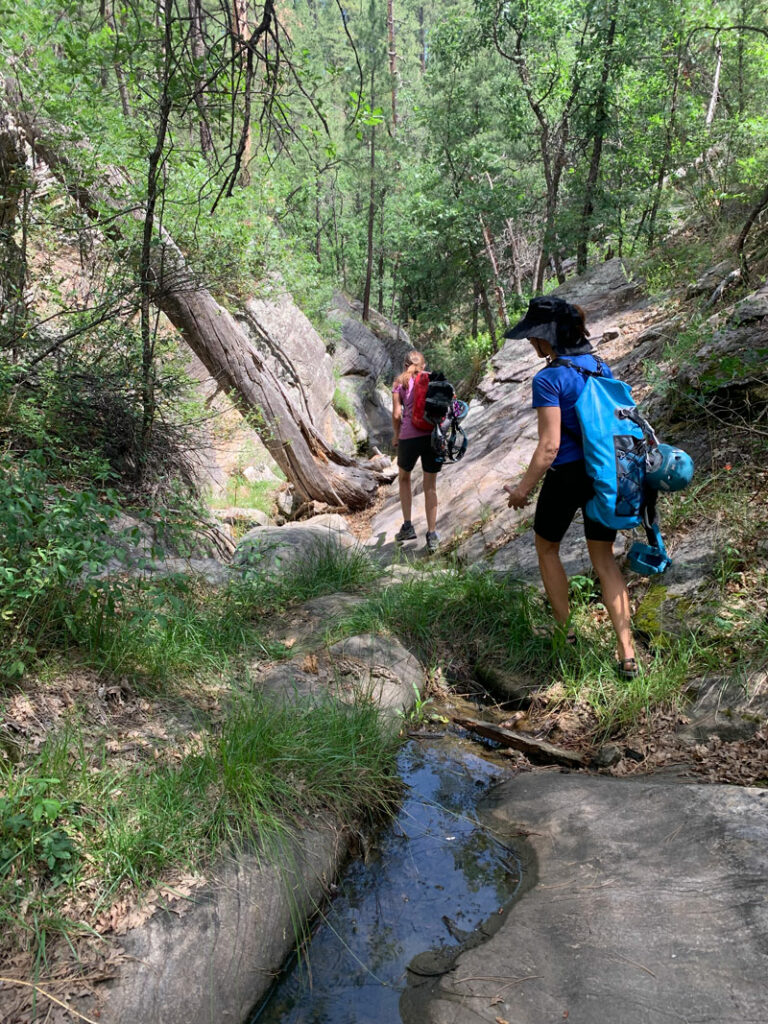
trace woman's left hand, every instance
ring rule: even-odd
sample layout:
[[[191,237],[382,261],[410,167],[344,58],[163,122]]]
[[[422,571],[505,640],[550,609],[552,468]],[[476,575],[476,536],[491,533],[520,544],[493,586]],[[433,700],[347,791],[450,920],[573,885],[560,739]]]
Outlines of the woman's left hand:
[[[518,509],[522,508],[528,504],[530,500],[530,496],[529,492],[521,490],[520,486],[514,487],[510,485],[504,485],[504,490],[508,495],[508,507]]]

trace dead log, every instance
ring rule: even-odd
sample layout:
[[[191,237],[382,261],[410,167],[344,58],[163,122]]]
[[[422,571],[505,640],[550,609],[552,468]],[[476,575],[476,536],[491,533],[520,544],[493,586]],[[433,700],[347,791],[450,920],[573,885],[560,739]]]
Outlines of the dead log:
[[[153,246],[151,269],[154,281],[151,300],[166,315],[221,388],[227,391],[251,424],[302,500],[316,500],[334,507],[364,508],[373,502],[381,475],[357,464],[354,460],[329,445],[312,422],[307,409],[298,409],[251,339],[247,314],[239,320],[217,302],[212,293],[199,282],[171,237],[160,229],[160,244]],[[105,205],[116,213],[104,233],[113,239],[122,239],[121,221],[126,218],[144,220],[144,211],[131,205],[126,212],[119,199],[127,193],[129,183],[120,169],[106,165],[102,172],[103,187],[98,196],[81,180],[66,150],[82,148],[83,142],[67,143],[62,127],[50,125],[48,131],[27,111],[7,80],[4,88],[15,118],[23,127],[30,145],[85,211],[97,222]],[[273,348],[278,340],[271,338]]]
[[[457,716],[451,716],[453,722],[463,728],[508,747],[516,749],[533,758],[574,768],[584,767],[587,759],[580,754],[535,738],[520,732],[515,732],[483,721]]]

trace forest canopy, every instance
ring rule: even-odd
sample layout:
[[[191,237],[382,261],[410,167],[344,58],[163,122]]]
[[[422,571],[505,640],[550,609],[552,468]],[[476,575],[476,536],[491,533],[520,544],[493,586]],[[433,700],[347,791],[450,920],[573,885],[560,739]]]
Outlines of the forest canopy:
[[[383,312],[424,327],[477,321],[495,336],[507,295],[538,290],[570,264],[642,252],[693,210],[714,224],[735,211],[745,222],[768,182],[768,21],[764,6],[750,0],[720,4],[562,0],[555,2],[364,0],[356,5],[309,0],[261,5],[223,0],[52,3],[34,0],[5,10],[0,59],[7,103],[24,105],[40,132],[58,138],[69,159],[69,189],[103,183],[108,166],[125,171],[122,204],[154,202],[153,231],[165,228],[212,287],[278,267],[295,279],[338,283]]]

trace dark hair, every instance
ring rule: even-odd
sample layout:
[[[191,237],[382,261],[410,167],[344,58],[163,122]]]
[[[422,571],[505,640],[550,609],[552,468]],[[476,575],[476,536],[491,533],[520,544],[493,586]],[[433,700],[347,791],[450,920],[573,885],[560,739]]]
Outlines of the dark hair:
[[[578,342],[579,339],[585,339],[589,337],[590,333],[586,326],[586,314],[583,308],[574,304],[573,308],[579,316],[573,318],[573,336],[572,340]]]

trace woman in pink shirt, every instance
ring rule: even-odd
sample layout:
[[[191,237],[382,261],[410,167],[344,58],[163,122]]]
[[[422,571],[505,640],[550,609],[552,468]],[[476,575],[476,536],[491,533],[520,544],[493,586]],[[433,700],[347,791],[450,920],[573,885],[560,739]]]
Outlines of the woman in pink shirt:
[[[439,536],[436,531],[437,507],[436,479],[442,464],[436,460],[431,444],[431,430],[420,430],[411,423],[414,395],[414,379],[417,373],[425,369],[425,359],[422,353],[411,350],[406,360],[404,371],[395,380],[392,388],[393,402],[392,417],[394,438],[393,442],[398,451],[399,483],[399,494],[404,522],[394,538],[397,543],[416,539],[416,533],[411,521],[412,499],[411,474],[419,458],[422,462],[425,509],[427,524],[426,544],[430,553],[436,551],[439,543]]]

